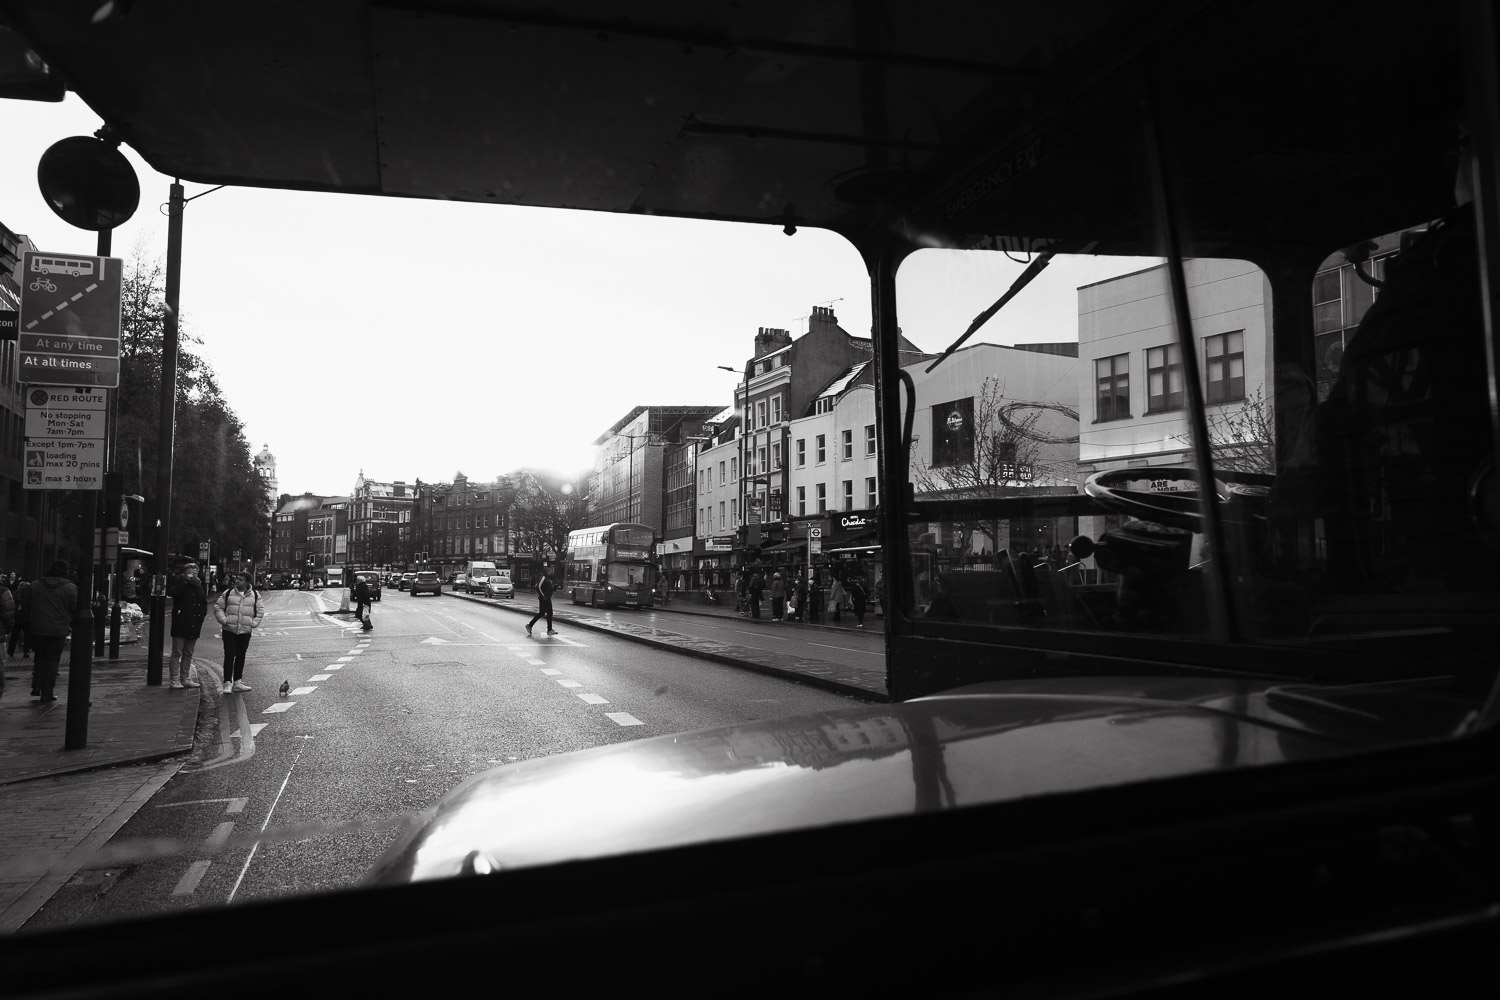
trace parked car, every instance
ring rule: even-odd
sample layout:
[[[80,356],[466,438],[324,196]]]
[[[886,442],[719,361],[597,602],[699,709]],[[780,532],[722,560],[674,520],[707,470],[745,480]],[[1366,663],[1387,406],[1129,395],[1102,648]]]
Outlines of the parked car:
[[[491,575],[486,579],[483,585],[483,593],[485,597],[500,598],[514,598],[514,586],[508,570],[502,569]]]
[[[413,571],[401,575],[397,590],[408,591],[416,575]]]
[[[467,575],[462,572],[454,573],[451,583],[454,592],[467,589]]]
[[[381,601],[382,583],[380,574],[375,571],[358,571],[353,574],[351,587],[357,587],[359,580],[364,579],[369,587],[372,601]]]
[[[407,574],[412,578],[408,581],[404,579],[404,584],[409,584],[409,591],[412,597],[420,593],[429,593],[435,595],[441,595],[441,581],[436,572],[432,571],[421,571],[414,574]]]

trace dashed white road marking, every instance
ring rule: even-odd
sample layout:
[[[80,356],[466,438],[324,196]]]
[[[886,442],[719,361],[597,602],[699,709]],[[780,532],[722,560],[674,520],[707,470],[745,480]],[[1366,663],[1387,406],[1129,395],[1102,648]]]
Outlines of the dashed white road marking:
[[[552,668],[545,668],[540,671],[544,676],[560,676],[563,671]]]
[[[564,687],[569,689],[583,686],[581,682],[574,680],[563,678],[565,679],[557,679],[555,682]]]
[[[339,658],[337,662],[341,664],[351,662],[354,656],[345,656]]]
[[[640,725],[644,725],[644,723],[629,713],[623,712],[612,712],[605,713],[606,717],[623,727]]]
[[[340,670],[343,664],[331,664],[326,666],[322,669],[332,671]]]
[[[608,700],[599,695],[591,693],[580,693],[575,696],[591,705],[608,704]]]
[[[322,673],[313,675],[309,678],[309,682],[320,681],[326,681],[331,679],[332,674]]]
[[[295,688],[290,691],[289,694],[298,696],[310,694],[316,690],[316,685],[304,686]]]
[[[251,723],[250,729],[252,741],[269,723]],[[229,735],[232,739],[241,737],[241,730],[237,728]]]
[[[280,702],[271,705],[262,712],[265,714],[284,713],[294,706],[296,702]]]
[[[235,824],[232,820],[219,823],[206,840],[205,847],[212,852],[220,851],[233,833]]]
[[[363,648],[357,648],[351,651],[351,655],[357,655],[361,654],[366,650]]]
[[[176,896],[188,896],[193,894],[210,866],[210,862],[206,860],[199,860],[192,863],[173,889],[171,895]]]

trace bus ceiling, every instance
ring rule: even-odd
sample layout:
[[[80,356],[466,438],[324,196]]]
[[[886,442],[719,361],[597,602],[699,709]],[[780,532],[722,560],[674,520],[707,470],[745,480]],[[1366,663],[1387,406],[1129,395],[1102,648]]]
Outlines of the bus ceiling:
[[[969,246],[994,237],[1096,241],[1098,254],[1161,252],[1139,192],[1150,190],[1144,137],[1149,92],[1156,94],[1178,184],[1192,192],[1199,254],[1256,258],[1256,244],[1323,249],[1330,231],[1356,239],[1430,215],[1451,184],[1444,167],[1409,152],[1429,148],[1451,127],[1463,62],[1452,46],[1463,0],[1406,5],[1397,18],[1332,3],[1094,2],[1015,5],[895,0],[875,5],[828,2],[781,6],[637,2],[618,15],[522,0],[504,5],[359,1],[311,4],[106,3],[102,0],[0,0],[0,19],[158,172],[194,182],[556,207],[834,229],[873,259],[895,244]],[[19,76],[7,94],[46,96],[52,91]]]

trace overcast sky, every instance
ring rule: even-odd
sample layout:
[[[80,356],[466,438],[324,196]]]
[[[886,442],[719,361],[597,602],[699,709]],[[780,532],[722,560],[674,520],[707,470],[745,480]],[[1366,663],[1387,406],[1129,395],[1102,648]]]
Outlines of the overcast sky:
[[[854,248],[834,234],[654,218],[206,186],[187,182],[184,227],[181,303],[184,329],[202,340],[194,349],[211,364],[255,454],[265,444],[275,456],[282,493],[347,494],[359,473],[380,480],[449,481],[457,470],[478,481],[524,466],[568,473],[593,466],[593,441],[637,404],[730,406],[736,377],[716,366],[742,367],[759,326],[782,327],[800,336],[813,305],[831,305],[846,332],[868,337],[871,319],[866,271]],[[98,236],[58,220],[39,194],[35,170],[42,153],[57,139],[94,133],[100,119],[72,95],[63,104],[0,101],[0,221],[44,250],[93,255]],[[1021,265],[989,252],[934,277],[914,259],[903,268],[901,322],[905,335],[926,351],[942,350],[1020,273]],[[1139,262],[1092,261],[1080,269],[1052,268],[974,339],[999,343],[1076,338],[1076,286],[1139,266]],[[155,173],[126,146],[142,186],[141,206],[131,220],[113,232],[112,256],[166,261],[168,178]]]

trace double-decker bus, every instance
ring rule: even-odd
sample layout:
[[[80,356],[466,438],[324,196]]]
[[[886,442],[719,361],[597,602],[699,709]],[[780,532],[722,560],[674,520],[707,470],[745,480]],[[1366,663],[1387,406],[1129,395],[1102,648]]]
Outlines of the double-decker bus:
[[[657,570],[652,558],[655,541],[653,528],[642,524],[615,523],[576,530],[569,535],[564,584],[574,604],[637,607],[652,607]]]

